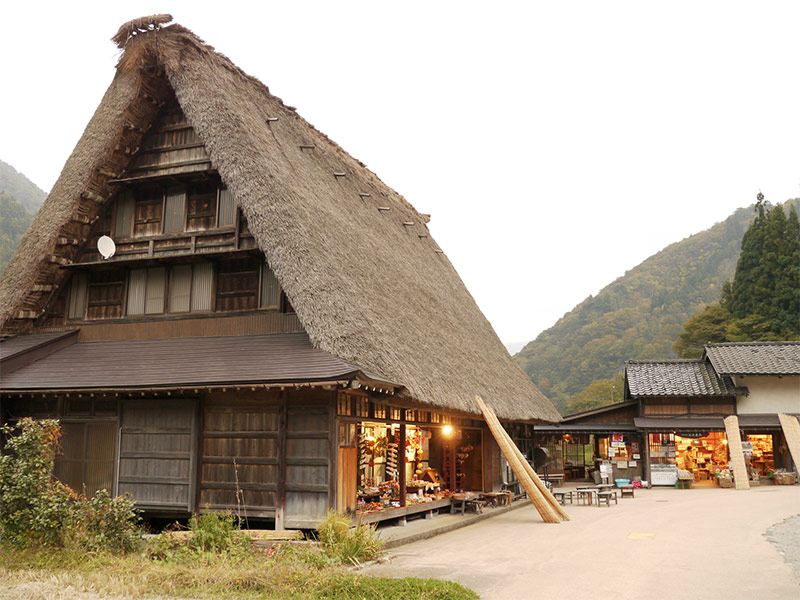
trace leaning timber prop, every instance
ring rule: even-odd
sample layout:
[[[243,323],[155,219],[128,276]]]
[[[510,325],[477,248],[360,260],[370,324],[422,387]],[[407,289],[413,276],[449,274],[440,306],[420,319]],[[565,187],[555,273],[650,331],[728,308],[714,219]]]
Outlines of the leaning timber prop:
[[[529,498],[544,521],[548,523],[559,523],[561,519],[553,507],[542,495],[531,479],[513,450],[513,443],[509,443],[503,435],[503,428],[486,406],[480,397],[476,395],[476,400],[490,429],[500,448]]]
[[[525,458],[508,433],[500,423],[502,435],[511,446],[521,463],[523,467],[544,498],[549,502],[563,520],[570,520],[569,516],[562,506],[558,502],[527,460]],[[486,405],[486,407],[494,420],[499,424],[499,419],[497,419],[494,409]]]
[[[740,490],[745,490],[750,489],[749,480],[749,476],[745,462],[744,457],[738,419],[737,415],[732,415],[725,418],[724,421],[728,443],[728,449],[730,454],[734,475],[735,489]]]
[[[800,420],[793,416],[781,413],[779,413],[779,420],[793,460],[796,466],[800,469]]]

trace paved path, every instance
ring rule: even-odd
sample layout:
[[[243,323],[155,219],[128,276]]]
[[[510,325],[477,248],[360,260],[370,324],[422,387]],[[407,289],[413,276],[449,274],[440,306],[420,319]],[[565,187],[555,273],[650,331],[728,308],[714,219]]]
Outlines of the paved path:
[[[432,577],[454,580],[477,591],[484,600],[585,598],[623,600],[694,598],[705,600],[799,600],[800,583],[771,543],[763,535],[768,527],[800,512],[800,486],[763,486],[746,491],[715,488],[637,490],[635,498],[622,500],[614,507],[565,506],[572,520],[561,524],[544,524],[532,507],[525,507],[431,539],[395,548],[392,561],[364,570],[374,575]]]

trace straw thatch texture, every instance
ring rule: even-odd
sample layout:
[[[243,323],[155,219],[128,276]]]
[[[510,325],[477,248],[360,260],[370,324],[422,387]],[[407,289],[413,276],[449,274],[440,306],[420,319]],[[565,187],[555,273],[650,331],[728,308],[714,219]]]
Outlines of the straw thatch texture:
[[[19,310],[38,269],[32,263],[52,248],[52,231],[69,219],[75,194],[92,174],[92,162],[121,135],[119,114],[143,103],[134,79],[165,74],[185,114],[206,146],[214,166],[237,199],[257,241],[280,280],[314,346],[403,385],[413,400],[475,414],[474,393],[490,400],[504,419],[560,421],[557,411],[512,360],[447,259],[429,235],[426,217],[320,132],[313,128],[265,87],[179,25],[149,29],[146,23],[136,23],[137,33],[129,38],[120,65],[138,64],[138,69],[120,69],[116,78],[0,284],[0,318],[4,323]]]

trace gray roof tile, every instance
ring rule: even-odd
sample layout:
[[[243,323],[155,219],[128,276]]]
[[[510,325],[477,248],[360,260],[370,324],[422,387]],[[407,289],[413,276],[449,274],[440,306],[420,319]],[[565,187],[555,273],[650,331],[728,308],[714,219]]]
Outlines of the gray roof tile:
[[[631,397],[635,398],[651,396],[661,397],[668,396],[688,397],[693,396],[735,396],[734,387],[729,377],[718,377],[711,365],[699,360],[675,360],[673,361],[630,361],[626,363],[626,378]]]
[[[800,341],[790,341],[786,342],[753,342],[710,344],[705,347],[706,355],[717,372],[721,374],[740,375],[800,375]]]

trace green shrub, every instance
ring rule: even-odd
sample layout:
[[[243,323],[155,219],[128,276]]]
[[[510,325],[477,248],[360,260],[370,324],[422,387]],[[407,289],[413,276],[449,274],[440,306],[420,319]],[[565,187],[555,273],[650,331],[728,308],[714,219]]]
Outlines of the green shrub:
[[[74,506],[71,525],[77,542],[83,547],[90,550],[105,550],[127,552],[134,552],[140,548],[142,540],[141,519],[129,495],[113,497],[104,489],[99,491],[91,498],[81,498]]]
[[[250,546],[250,539],[238,528],[235,515],[209,512],[194,514],[189,521],[189,528],[193,535],[188,545],[199,552],[226,553]]]
[[[362,523],[360,519],[355,527],[351,527],[351,522],[348,517],[329,511],[326,518],[317,530],[319,540],[328,555],[344,563],[358,564],[363,561],[375,559],[381,554],[382,544],[377,535],[375,526]]]
[[[112,498],[106,490],[98,491],[92,499],[79,495],[52,477],[53,465],[61,433],[58,421],[22,418],[15,427],[4,425],[0,432],[8,440],[0,459],[0,540],[18,546],[60,546],[74,544],[90,550],[131,551],[137,549],[140,538],[139,518],[130,499],[122,497]]]
[[[6,425],[0,428],[0,432],[7,440],[4,451],[0,458],[0,538],[15,545],[26,546],[41,544],[56,545],[62,543],[65,524],[69,519],[74,493],[68,488],[52,479],[54,457],[60,436],[60,428],[57,420],[34,420],[26,418],[19,421],[17,427]]]

